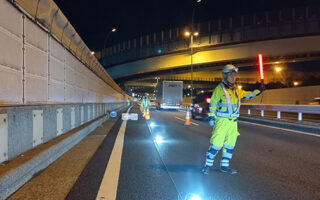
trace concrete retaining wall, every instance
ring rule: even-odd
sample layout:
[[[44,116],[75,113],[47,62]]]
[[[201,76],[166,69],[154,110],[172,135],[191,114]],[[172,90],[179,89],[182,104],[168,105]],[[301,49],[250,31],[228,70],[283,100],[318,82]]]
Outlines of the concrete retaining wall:
[[[47,167],[66,152],[79,142],[91,132],[109,118],[105,116],[80,130],[65,139],[39,154],[35,156],[30,160],[18,167],[12,170],[7,174],[0,177],[0,200],[4,200],[12,194],[28,181],[36,174]]]
[[[56,137],[95,119],[108,113],[108,111],[124,108],[128,104],[124,103],[110,103],[106,104],[102,103],[93,104],[90,103],[86,104],[70,104],[54,105],[32,106],[6,107],[0,107],[0,163],[13,158],[35,147]]]
[[[316,97],[320,97],[320,86],[308,86],[304,87],[287,88],[279,89],[272,89],[264,91],[263,95],[261,95],[255,99],[249,100],[244,100],[243,103],[264,104],[280,104],[307,105],[314,101],[315,96]]]

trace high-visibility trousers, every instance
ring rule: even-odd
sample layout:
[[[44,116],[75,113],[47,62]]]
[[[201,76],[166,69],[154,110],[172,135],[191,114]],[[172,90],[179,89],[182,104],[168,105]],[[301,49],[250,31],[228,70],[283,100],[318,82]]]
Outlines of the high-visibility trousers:
[[[150,107],[140,107],[140,111],[143,113]]]
[[[211,144],[217,147],[227,146],[234,147],[236,143],[237,137],[240,135],[238,131],[237,124],[237,118],[227,118],[217,117],[216,122],[213,129],[212,134],[210,141]]]

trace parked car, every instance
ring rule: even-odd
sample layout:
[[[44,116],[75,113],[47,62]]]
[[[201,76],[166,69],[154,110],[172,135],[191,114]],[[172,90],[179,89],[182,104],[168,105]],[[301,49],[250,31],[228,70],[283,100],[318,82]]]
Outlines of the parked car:
[[[197,95],[193,101],[191,108],[192,119],[200,118],[205,120],[208,119],[208,116],[210,101],[212,93],[213,92],[205,92]]]

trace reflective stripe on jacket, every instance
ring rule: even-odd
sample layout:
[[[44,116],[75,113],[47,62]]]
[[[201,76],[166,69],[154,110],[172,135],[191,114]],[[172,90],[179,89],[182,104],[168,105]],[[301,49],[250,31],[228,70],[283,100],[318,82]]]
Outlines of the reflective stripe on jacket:
[[[150,100],[148,99],[146,100],[142,99],[141,104],[142,109],[143,108],[150,107],[151,105]]]
[[[258,90],[251,91],[247,91],[240,89],[234,89],[228,88],[222,83],[215,88],[215,89],[212,94],[209,110],[209,112],[208,116],[211,117],[223,117],[227,118],[238,117],[239,115],[240,103],[240,99],[251,99],[257,97],[261,92]]]

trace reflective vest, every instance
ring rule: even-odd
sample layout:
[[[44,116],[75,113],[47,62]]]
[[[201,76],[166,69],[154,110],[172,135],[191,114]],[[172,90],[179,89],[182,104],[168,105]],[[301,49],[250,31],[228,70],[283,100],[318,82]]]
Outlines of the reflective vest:
[[[223,105],[226,106],[227,108],[227,112],[222,112],[222,110],[217,110],[216,116],[220,117],[228,118],[239,117],[240,101],[240,99],[239,94],[237,89],[235,89],[235,95],[237,99],[236,110],[232,109],[234,108],[234,104],[231,103],[230,95],[229,94],[223,83],[220,84],[223,90],[225,97],[226,97],[227,105]],[[222,107],[222,104],[220,104],[221,105]]]
[[[150,107],[151,104],[149,99],[144,100],[146,99],[142,99],[141,104],[142,109],[143,108]]]
[[[260,94],[261,93],[259,90],[249,91],[245,91],[241,89],[237,89],[231,90],[233,89],[228,88],[222,83],[215,88],[215,89],[212,95],[209,110],[209,114],[207,116],[212,117],[235,118],[240,116],[239,115],[240,105],[241,99],[250,99],[254,98]]]

